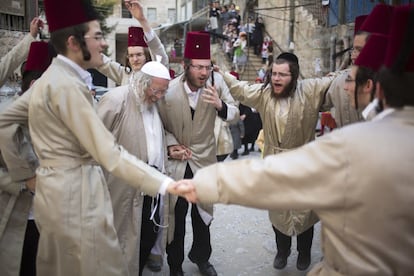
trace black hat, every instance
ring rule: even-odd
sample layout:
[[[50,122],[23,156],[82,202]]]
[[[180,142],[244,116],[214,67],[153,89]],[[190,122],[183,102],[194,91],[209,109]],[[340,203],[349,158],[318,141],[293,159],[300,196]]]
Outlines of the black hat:
[[[288,61],[299,65],[298,59],[296,55],[292,53],[286,52],[282,53],[275,59],[283,59]]]

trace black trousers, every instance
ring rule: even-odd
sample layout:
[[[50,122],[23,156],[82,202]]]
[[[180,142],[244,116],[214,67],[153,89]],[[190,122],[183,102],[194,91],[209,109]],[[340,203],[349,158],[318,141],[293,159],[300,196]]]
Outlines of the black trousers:
[[[142,275],[144,267],[147,261],[150,254],[151,250],[154,245],[156,241],[159,228],[154,223],[150,218],[151,214],[151,209],[152,197],[148,196],[144,196],[143,206],[142,211],[142,220],[141,229],[140,246],[139,275]],[[154,218],[158,223],[160,222],[159,217],[159,208],[157,208]],[[158,204],[159,207],[159,201]]]
[[[36,258],[37,254],[39,237],[39,233],[34,220],[28,220],[26,228],[24,241],[21,261],[20,270],[20,276],[36,276]]]
[[[179,197],[175,206],[175,228],[173,241],[167,245],[166,249],[167,255],[167,260],[171,271],[173,272],[182,271],[182,264],[184,260],[184,244],[186,220],[189,204],[184,198]],[[210,237],[209,225],[205,225],[201,217],[195,204],[191,204],[191,216],[193,232],[193,241],[191,249],[188,255],[190,260],[195,263],[205,262],[209,260],[212,251]],[[184,178],[192,178],[193,174],[188,164],[187,166]]]
[[[302,253],[309,254],[310,254],[311,250],[312,243],[314,231],[314,225],[307,230],[301,234],[297,235],[297,251]],[[292,239],[290,236],[284,234],[278,230],[273,226],[272,227],[274,231],[276,240],[276,244],[278,252],[287,254],[287,253],[291,247],[291,243]]]

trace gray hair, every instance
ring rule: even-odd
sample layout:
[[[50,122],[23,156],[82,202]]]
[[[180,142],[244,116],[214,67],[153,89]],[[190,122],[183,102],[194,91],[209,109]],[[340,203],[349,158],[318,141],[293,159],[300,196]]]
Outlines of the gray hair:
[[[136,71],[138,72],[133,72],[130,78],[129,83],[129,87],[130,91],[133,91],[138,98],[142,101],[144,100],[145,96],[145,91],[149,88],[152,83],[152,79],[153,77],[141,71]]]

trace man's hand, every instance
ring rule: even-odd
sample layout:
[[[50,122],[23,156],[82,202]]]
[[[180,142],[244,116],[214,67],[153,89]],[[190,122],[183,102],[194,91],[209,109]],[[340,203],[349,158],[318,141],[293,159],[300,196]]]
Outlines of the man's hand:
[[[196,190],[194,184],[191,179],[186,179],[171,183],[167,188],[167,191],[172,194],[186,198],[187,201],[194,203],[196,203],[198,199],[197,197]]]
[[[146,20],[143,9],[143,7],[139,1],[135,0],[125,0],[125,5],[133,17],[139,21],[144,20]]]
[[[185,160],[191,159],[192,155],[192,153],[190,149],[183,145],[173,145],[168,147],[168,153],[170,158],[173,159],[184,161]]]
[[[38,17],[34,17],[30,24],[30,34],[34,37],[32,38],[36,38],[39,32],[39,29],[42,28],[43,28],[43,21]]]
[[[27,189],[34,193],[35,192],[36,182],[36,177],[32,177],[32,178],[26,180],[26,185]]]
[[[203,89],[202,97],[204,102],[212,104],[219,112],[222,108],[222,103],[221,99],[220,99],[216,89],[214,86],[208,86],[208,87]]]

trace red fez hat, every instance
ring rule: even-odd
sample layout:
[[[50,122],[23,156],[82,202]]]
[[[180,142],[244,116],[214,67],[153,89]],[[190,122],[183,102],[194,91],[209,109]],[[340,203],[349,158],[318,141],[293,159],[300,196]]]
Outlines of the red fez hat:
[[[193,59],[210,59],[210,37],[209,33],[205,32],[188,32],[186,38],[184,54],[184,58]]]
[[[172,80],[173,79],[175,78],[175,71],[173,69],[169,69],[169,73]]]
[[[360,15],[355,18],[354,29],[354,37],[356,34],[360,29],[365,20],[368,16],[369,15]]]
[[[230,71],[229,73],[235,77],[236,77],[237,80],[241,79],[240,78],[238,73],[234,71]]]
[[[373,33],[375,34],[371,34],[366,44],[361,51],[358,57],[355,61],[355,65],[370,68],[375,71],[378,71],[384,63],[387,46],[388,44],[389,36]]]
[[[90,0],[73,0],[69,1],[65,0],[44,0],[44,5],[46,17],[50,33],[52,32],[69,27],[77,25],[98,19],[99,17]]]
[[[148,46],[144,39],[144,33],[143,28],[139,27],[129,27],[128,32],[128,47],[133,46],[139,46],[143,47],[148,48]]]
[[[387,35],[389,34],[390,27],[391,23],[391,19],[394,7],[389,5],[383,4],[377,4],[365,20],[360,28],[361,31],[365,31],[371,33],[379,33]]]
[[[414,35],[412,34],[414,27],[414,5],[405,5],[396,7],[395,6],[392,18],[392,22],[389,35],[390,37],[389,41],[386,55],[385,60],[385,66],[389,68],[393,66],[398,67],[394,69],[400,70],[406,72],[414,72],[414,49],[412,42],[408,44],[409,36]]]
[[[35,41],[31,43],[29,51],[28,56],[24,69],[25,73],[27,71],[40,71],[42,72],[46,70],[50,64],[52,59],[52,55],[51,50],[47,42],[41,41]]]

